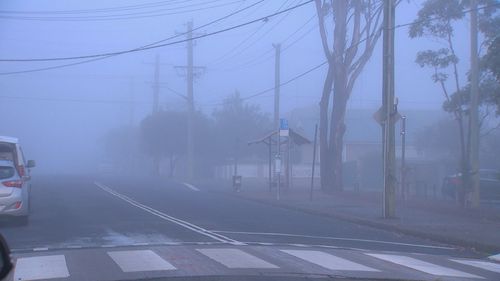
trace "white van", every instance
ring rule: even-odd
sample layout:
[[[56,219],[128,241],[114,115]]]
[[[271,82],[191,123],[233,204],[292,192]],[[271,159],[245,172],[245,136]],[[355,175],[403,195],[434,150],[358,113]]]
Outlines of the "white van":
[[[21,216],[26,218],[29,216],[30,206],[30,197],[31,181],[30,168],[35,167],[35,162],[32,160],[26,161],[21,147],[17,138],[2,136],[0,136],[0,215]]]

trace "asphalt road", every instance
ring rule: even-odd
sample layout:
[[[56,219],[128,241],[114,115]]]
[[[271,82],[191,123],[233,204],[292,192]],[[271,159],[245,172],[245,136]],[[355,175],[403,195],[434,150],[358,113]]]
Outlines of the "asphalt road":
[[[195,186],[179,182],[150,178],[132,178],[121,176],[34,176],[32,192],[32,213],[26,225],[17,220],[0,218],[0,230],[12,249],[15,268],[6,280],[143,280],[153,278],[186,278],[177,280],[301,280],[312,276],[324,280],[394,279],[401,280],[498,280],[500,265],[472,252],[412,237],[359,225],[340,220],[277,207],[240,198],[219,187],[200,184]]]
[[[241,199],[219,192],[212,192],[210,188],[201,185],[193,187],[179,182],[154,179],[149,177],[133,179],[115,176],[62,176],[36,176],[33,182],[32,197],[32,214],[27,225],[21,225],[16,221],[0,218],[0,231],[14,250],[55,249],[110,246],[114,245],[169,244],[204,242],[237,243],[269,243],[273,245],[295,244],[320,245],[348,248],[475,257],[473,252],[421,239],[359,225],[341,220],[308,214]]]

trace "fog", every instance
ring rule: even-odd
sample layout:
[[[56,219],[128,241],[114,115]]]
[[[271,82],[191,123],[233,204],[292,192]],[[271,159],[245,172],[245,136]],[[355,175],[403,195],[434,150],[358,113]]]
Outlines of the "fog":
[[[186,79],[184,70],[174,67],[186,65],[186,42],[169,46],[131,53],[83,64],[38,72],[0,76],[0,109],[1,115],[0,134],[19,137],[28,158],[38,160],[37,173],[84,173],[93,171],[106,158],[102,140],[110,130],[126,126],[139,127],[142,120],[150,114],[153,103],[154,60],[156,55],[161,55],[159,107],[165,110],[185,110]],[[281,81],[286,81],[325,60],[317,27],[316,10],[313,3],[270,19],[194,41],[194,65],[206,67],[194,81],[194,107],[210,118],[222,101],[237,90],[243,98],[274,86],[274,50],[271,44],[285,41],[281,58]],[[180,3],[172,4],[172,12],[164,11],[166,15],[128,19],[87,20],[71,14],[64,20],[30,20],[16,14],[0,19],[0,58],[33,58],[74,56],[133,49],[185,31],[187,21],[193,20],[195,28],[250,4],[249,1],[221,1],[220,5],[198,3],[202,11],[190,11]],[[427,48],[439,48],[441,43],[428,39],[409,39],[407,26],[396,30],[396,94],[401,112],[420,110],[431,112],[440,118],[450,117],[440,109],[444,98],[436,84],[430,78],[431,70],[419,67],[415,62],[416,53]],[[317,111],[326,69],[323,67],[282,87],[280,109],[282,117],[290,117],[292,113],[308,108]],[[348,124],[351,110],[377,111],[381,104],[381,87],[382,49],[379,41],[372,57],[359,78],[348,103]],[[93,9],[132,5],[135,1],[78,1],[50,2],[5,0],[0,5],[0,9],[7,11],[47,11]],[[270,14],[278,10],[295,5],[297,1],[266,1],[242,13],[196,31],[195,34],[205,34]],[[0,73],[20,71],[62,65],[72,61],[53,61],[49,62],[0,62]],[[396,25],[413,22],[421,3],[417,1],[402,1],[396,12]],[[272,119],[273,91],[244,101],[257,106]],[[457,44],[457,53],[460,58],[460,76],[464,78],[468,67],[467,44]],[[366,113],[364,121],[375,135],[369,136],[370,141],[379,139],[378,124]],[[462,21],[456,28],[456,42],[467,39],[467,21]],[[318,117],[314,120],[298,120],[294,126],[309,122],[305,133],[309,140],[313,138],[313,124],[317,122]],[[420,129],[412,126],[409,135]]]

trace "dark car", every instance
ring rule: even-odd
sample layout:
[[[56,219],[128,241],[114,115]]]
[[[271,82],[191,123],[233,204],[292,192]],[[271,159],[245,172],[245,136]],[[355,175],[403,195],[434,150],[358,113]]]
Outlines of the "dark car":
[[[480,181],[480,194],[481,200],[500,200],[500,171],[492,169],[479,169]],[[458,192],[462,184],[462,176],[461,172],[456,174],[450,175],[444,178],[443,183],[442,190],[442,194],[447,197],[456,198]]]

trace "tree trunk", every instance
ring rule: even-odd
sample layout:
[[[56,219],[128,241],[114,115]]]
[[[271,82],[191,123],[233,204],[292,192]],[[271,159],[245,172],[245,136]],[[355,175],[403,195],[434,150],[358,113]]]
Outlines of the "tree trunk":
[[[330,129],[331,127],[330,136],[330,150],[331,154],[330,156],[333,160],[331,173],[332,175],[333,190],[338,191],[343,191],[342,169],[343,143],[343,138],[346,130],[344,122],[348,97],[347,86],[347,78],[345,66],[342,66],[337,68],[335,74],[333,102],[333,108],[330,123],[331,121]]]
[[[328,127],[329,129],[328,114],[329,103],[333,81],[333,68],[330,63],[329,66],[327,76],[324,83],[321,101],[320,102],[320,128],[319,133],[320,147],[320,172],[321,188],[325,191],[330,190],[333,185],[333,180],[331,171],[332,163],[330,153],[328,138]]]

